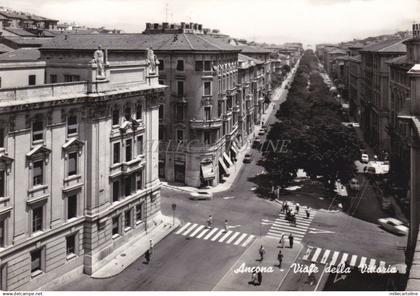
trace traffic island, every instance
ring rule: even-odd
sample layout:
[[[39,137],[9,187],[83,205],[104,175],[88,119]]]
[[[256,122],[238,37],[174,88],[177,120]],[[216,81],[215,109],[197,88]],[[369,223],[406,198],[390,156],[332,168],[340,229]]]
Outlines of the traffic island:
[[[295,261],[302,248],[301,243],[294,243],[293,248],[290,248],[287,240],[284,248],[279,248],[279,243],[277,239],[269,238],[264,236],[260,239],[255,240],[253,244],[248,248],[236,262],[221,279],[213,289],[215,291],[277,291],[289,271],[291,266]],[[260,270],[262,275],[262,279],[261,284],[252,282],[252,271],[256,271]],[[260,262],[259,248],[263,245],[265,252],[263,260]],[[281,249],[283,257],[281,268],[279,267],[278,254]]]

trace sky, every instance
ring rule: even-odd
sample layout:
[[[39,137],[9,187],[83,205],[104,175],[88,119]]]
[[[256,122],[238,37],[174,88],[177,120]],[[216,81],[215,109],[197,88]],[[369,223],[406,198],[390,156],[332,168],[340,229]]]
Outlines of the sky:
[[[274,43],[293,42],[301,42],[305,44],[313,44],[327,42],[333,43],[400,31],[411,30],[412,22],[420,22],[420,0],[35,0],[0,0],[0,6],[4,6],[68,22],[74,21],[79,24],[94,27],[118,28],[128,33],[135,32],[143,32],[146,22],[192,22],[201,23],[204,27],[216,29],[233,37],[244,38],[251,41]]]

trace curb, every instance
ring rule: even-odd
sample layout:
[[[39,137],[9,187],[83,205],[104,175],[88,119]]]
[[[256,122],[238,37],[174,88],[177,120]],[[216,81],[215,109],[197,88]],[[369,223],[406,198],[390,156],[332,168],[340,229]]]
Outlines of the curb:
[[[277,291],[280,291],[280,289],[289,273],[291,269],[291,266],[290,266],[285,275],[279,284],[278,288],[277,286]],[[296,256],[294,260],[295,263],[301,253],[304,247],[304,246],[301,242],[300,245],[300,249]]]

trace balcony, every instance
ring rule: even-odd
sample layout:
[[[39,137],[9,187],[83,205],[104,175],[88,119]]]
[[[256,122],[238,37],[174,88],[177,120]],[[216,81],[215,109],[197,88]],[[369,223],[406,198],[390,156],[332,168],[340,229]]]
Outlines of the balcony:
[[[236,87],[232,87],[234,88],[228,89],[226,91],[226,95],[228,96],[232,96],[236,95],[237,92]]]
[[[233,107],[233,112],[236,113],[240,112],[240,107],[241,106],[237,105]]]
[[[191,120],[190,121],[190,127],[193,129],[217,129],[221,127],[222,125],[222,121],[221,119],[203,120],[199,120],[193,119]]]
[[[172,100],[172,102],[177,103],[181,103],[185,104],[189,102],[188,101],[186,97],[184,96],[186,95],[171,94]]]
[[[127,162],[124,162],[116,164],[111,166],[110,171],[110,177],[112,178],[121,175],[128,175],[142,168],[145,164],[145,160],[144,155],[140,155]]]
[[[223,119],[223,121],[230,121],[228,120],[232,119],[232,110],[229,111],[225,114],[222,115]]]

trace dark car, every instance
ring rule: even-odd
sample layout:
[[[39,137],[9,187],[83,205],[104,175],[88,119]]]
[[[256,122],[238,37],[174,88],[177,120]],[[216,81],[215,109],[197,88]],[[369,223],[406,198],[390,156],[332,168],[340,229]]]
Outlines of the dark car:
[[[251,152],[249,152],[245,154],[243,161],[245,163],[251,163],[252,161],[252,156],[253,156]]]

